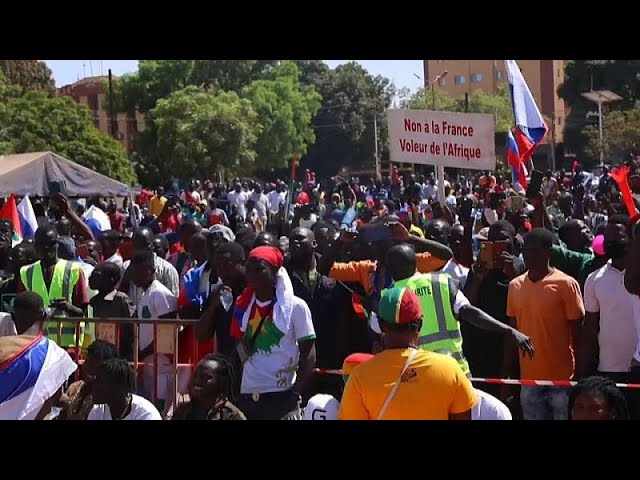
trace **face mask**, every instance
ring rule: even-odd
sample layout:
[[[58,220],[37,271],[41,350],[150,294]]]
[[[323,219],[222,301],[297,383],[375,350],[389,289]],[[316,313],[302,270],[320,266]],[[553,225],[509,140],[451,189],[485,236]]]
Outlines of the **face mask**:
[[[614,259],[618,259],[622,257],[626,254],[626,249],[627,245],[623,243],[616,241],[604,242],[604,248],[605,252],[610,258]]]

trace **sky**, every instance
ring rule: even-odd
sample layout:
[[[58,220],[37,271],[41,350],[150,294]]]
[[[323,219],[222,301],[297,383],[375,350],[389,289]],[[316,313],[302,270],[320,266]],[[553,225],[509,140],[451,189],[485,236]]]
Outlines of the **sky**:
[[[57,86],[60,87],[74,82],[86,76],[106,75],[110,68],[115,76],[133,72],[137,70],[137,60],[44,60],[52,71]],[[415,76],[423,77],[423,60],[355,60],[373,75],[381,75],[387,77],[395,84],[397,88],[409,87],[412,91],[422,87],[423,81]],[[324,60],[332,68],[351,60]]]

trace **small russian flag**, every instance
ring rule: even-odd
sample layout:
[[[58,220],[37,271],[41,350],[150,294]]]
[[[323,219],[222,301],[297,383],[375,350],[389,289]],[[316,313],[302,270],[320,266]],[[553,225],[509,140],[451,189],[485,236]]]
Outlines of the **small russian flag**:
[[[509,80],[509,84],[515,121],[515,140],[520,161],[523,165],[530,158],[533,152],[548,132],[548,128],[535,102],[535,100],[515,60],[506,60],[505,64]]]
[[[513,183],[519,183],[522,187],[526,189],[528,185],[527,178],[527,172],[524,164],[521,160],[516,141],[511,130],[509,130],[507,140],[507,162],[512,168]]]

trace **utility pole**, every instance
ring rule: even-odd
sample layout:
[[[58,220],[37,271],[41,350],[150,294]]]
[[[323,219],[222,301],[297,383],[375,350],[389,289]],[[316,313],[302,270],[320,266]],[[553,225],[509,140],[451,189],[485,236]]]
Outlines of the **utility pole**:
[[[552,124],[551,127],[551,152],[552,172],[556,172],[556,167],[555,136],[555,112],[551,117]]]
[[[116,124],[113,100],[113,91],[112,76],[112,72],[110,68],[108,71],[109,99],[110,117],[111,130],[111,134],[113,138],[117,140],[116,135],[117,124]]]
[[[375,153],[375,163],[376,179],[381,181],[382,179],[381,172],[381,168],[378,147],[378,137],[377,120],[377,116],[375,106],[374,107],[373,113],[374,119],[374,131]]]

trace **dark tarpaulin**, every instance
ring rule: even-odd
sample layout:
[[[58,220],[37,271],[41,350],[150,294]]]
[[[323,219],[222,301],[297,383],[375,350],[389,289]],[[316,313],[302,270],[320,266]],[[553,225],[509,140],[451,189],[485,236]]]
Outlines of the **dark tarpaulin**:
[[[127,185],[100,174],[51,152],[37,152],[0,156],[0,196],[7,197],[13,193],[19,196],[47,196],[49,192],[49,182],[64,181],[68,196],[73,197],[111,196],[124,197],[129,196],[130,190]]]

